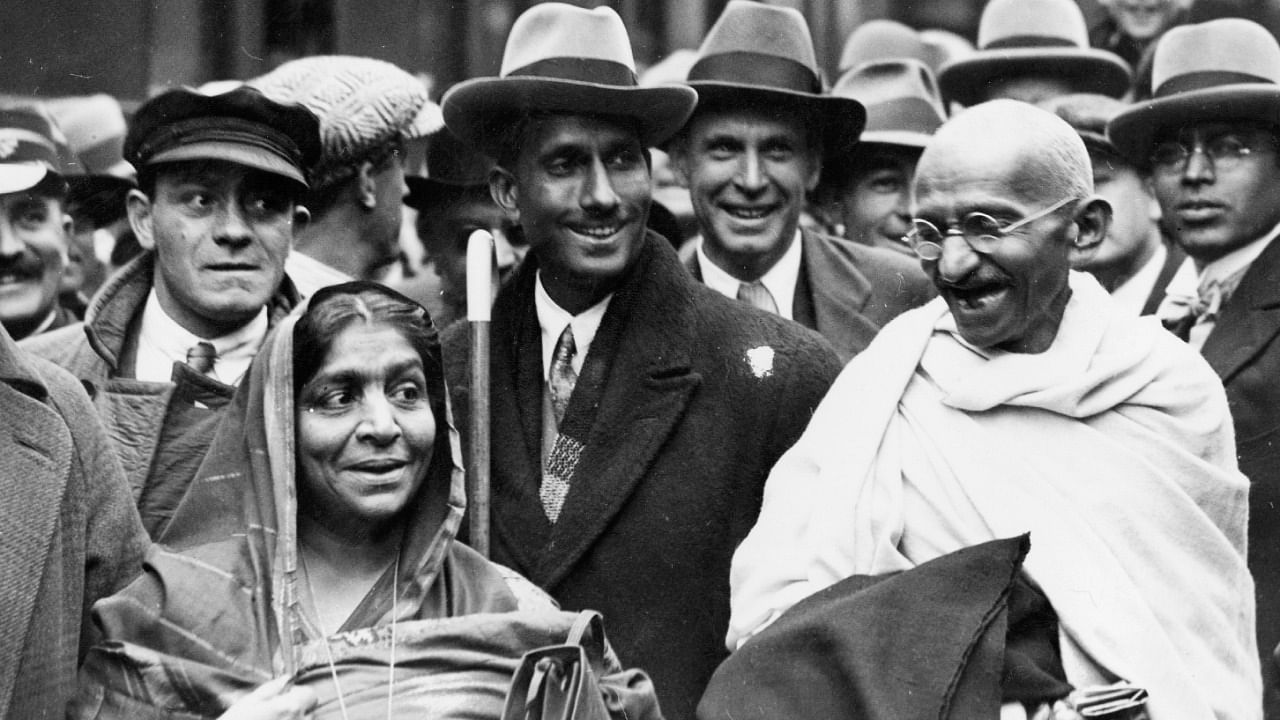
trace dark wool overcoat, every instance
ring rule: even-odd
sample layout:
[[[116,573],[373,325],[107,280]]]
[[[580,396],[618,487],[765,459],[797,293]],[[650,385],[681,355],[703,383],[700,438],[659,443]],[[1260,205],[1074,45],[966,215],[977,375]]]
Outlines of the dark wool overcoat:
[[[51,364],[21,352],[7,334],[0,330],[0,485],[0,718],[61,718],[75,686],[78,658],[89,642],[89,608],[93,602],[120,589],[140,573],[148,544],[118,462],[83,390],[72,376]]]
[[[776,460],[798,438],[841,366],[829,343],[808,329],[725,298],[693,280],[665,240],[651,232],[632,272],[610,302],[590,354],[613,332],[619,339],[584,450],[559,520],[553,527],[544,516],[539,500],[543,382],[539,326],[533,301],[537,259],[531,255],[497,297],[491,328],[492,559],[510,566],[552,594],[566,610],[593,609],[603,612],[609,636],[625,665],[647,670],[654,680],[665,717],[676,720],[692,719],[698,699],[725,652],[729,605],[729,569],[733,551],[757,518],[766,477]],[[467,428],[468,345],[466,324],[456,324],[444,333],[446,366],[462,428]]]
[[[832,343],[842,360],[846,361],[866,347],[885,324],[907,310],[921,306],[936,295],[936,290],[917,261],[889,250],[871,247],[808,230],[802,230],[801,265],[793,301],[793,314],[795,321],[817,331]],[[696,279],[702,280],[696,256],[691,256],[685,264]]]
[[[1280,718],[1280,669],[1273,654],[1280,642],[1280,281],[1280,242],[1273,241],[1251,265],[1233,294],[1223,306],[1201,351],[1223,382],[1234,424],[1240,470],[1251,480],[1248,529],[1248,566],[1255,579],[1258,642],[1267,694],[1267,718]]]

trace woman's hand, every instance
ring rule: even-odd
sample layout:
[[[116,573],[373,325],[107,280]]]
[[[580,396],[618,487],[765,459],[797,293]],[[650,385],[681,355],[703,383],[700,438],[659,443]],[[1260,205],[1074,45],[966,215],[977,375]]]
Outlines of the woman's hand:
[[[289,684],[290,677],[280,677],[263,684],[235,702],[220,716],[218,720],[303,720],[309,716],[319,700],[312,689]]]

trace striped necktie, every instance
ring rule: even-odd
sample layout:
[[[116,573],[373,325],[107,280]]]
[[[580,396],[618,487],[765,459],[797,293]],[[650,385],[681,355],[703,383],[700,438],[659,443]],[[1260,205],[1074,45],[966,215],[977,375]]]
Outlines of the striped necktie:
[[[745,302],[761,310],[777,315],[779,311],[772,295],[759,279],[750,283],[741,283],[737,293],[737,299]]]

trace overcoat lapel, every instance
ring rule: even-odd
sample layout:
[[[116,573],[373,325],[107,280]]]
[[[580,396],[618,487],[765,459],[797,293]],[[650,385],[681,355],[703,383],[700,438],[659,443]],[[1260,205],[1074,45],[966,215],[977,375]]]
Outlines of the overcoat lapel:
[[[862,314],[872,293],[872,284],[850,259],[827,247],[822,238],[808,231],[802,231],[802,249],[801,272],[807,276],[807,283],[797,283],[797,288],[807,285],[811,294],[815,322],[812,327],[825,337],[845,355],[847,348],[861,348],[866,346],[880,329]]]
[[[1280,242],[1273,241],[1251,266],[1228,301],[1203,347],[1201,352],[1225,384],[1236,374],[1280,332],[1280,284],[1276,283],[1273,274],[1275,268],[1280,267]]]
[[[3,497],[0,503],[0,556],[5,559],[0,581],[0,668],[14,668],[20,664],[37,592],[54,537],[69,474],[72,449],[70,432],[56,412],[39,400],[16,388],[34,388],[43,398],[45,391],[37,376],[15,357],[16,347],[6,334],[0,340],[0,414],[0,443],[6,449],[0,467],[5,479]],[[0,683],[0,717],[9,705],[13,689]]]
[[[683,416],[700,378],[690,367],[692,286],[673,251],[652,233],[646,239],[646,247],[628,283],[614,295],[599,333],[619,332],[619,339],[597,413],[558,522],[552,527],[543,516],[537,488],[540,480],[540,430],[534,430],[532,450],[526,453],[533,473],[521,467],[515,478],[520,488],[520,507],[503,517],[515,532],[533,534],[511,535],[516,542],[508,543],[533,581],[548,590],[556,586],[596,541],[623,508],[650,471],[662,447]],[[539,355],[533,370],[537,373],[534,397],[521,400],[522,407],[532,408],[531,425],[539,429],[541,380]],[[527,294],[527,305],[532,308],[532,292]],[[548,542],[530,542],[548,536]],[[536,314],[528,310],[536,325]],[[535,355],[526,349],[521,355]]]

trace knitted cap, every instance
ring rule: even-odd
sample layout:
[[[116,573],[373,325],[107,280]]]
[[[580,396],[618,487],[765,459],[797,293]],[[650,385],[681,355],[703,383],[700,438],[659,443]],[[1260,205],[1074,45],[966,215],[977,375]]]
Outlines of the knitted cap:
[[[366,57],[342,56],[312,56],[288,62],[271,72],[248,82],[269,97],[284,102],[298,102],[310,109],[320,120],[323,154],[312,174],[313,185],[321,186],[342,180],[354,174],[356,165],[396,141],[420,136],[433,130],[422,118],[439,117],[438,110],[430,107],[426,86],[418,79],[391,63]]]

